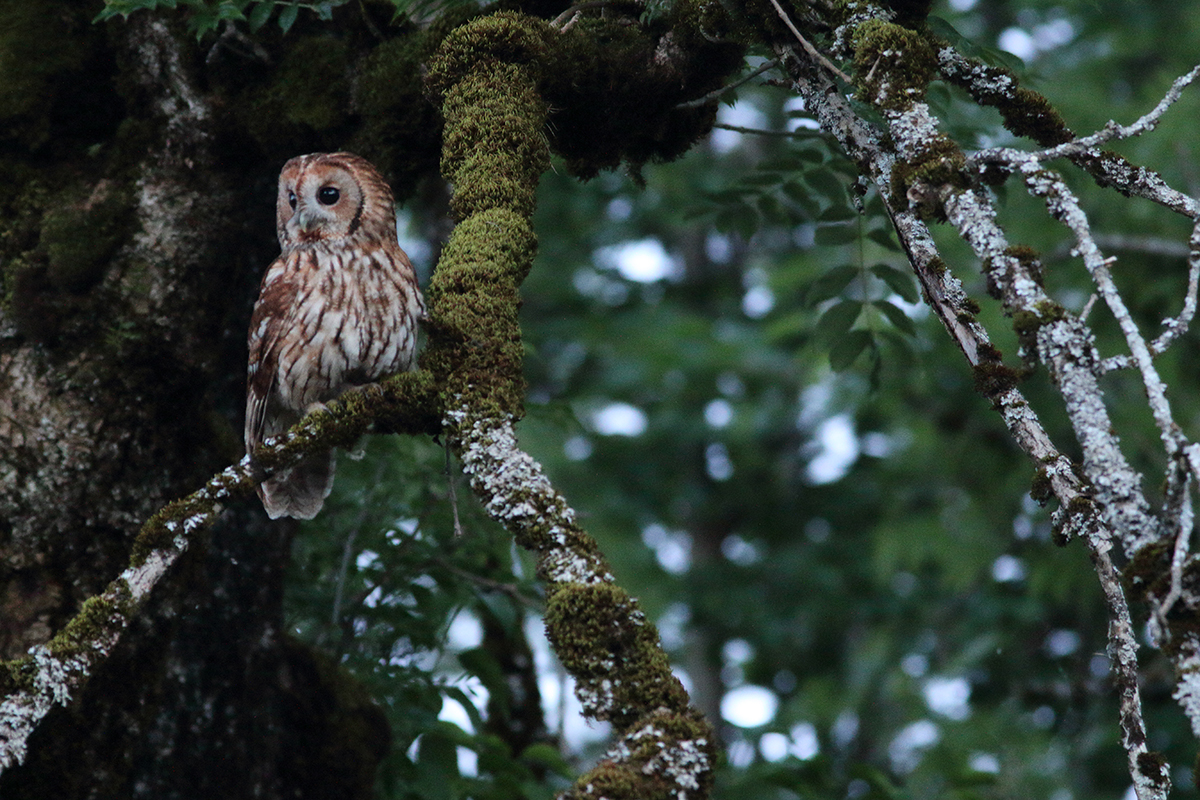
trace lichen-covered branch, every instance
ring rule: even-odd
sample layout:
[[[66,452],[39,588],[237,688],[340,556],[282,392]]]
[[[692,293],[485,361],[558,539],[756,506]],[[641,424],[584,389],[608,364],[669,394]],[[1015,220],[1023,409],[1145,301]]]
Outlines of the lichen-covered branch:
[[[0,693],[6,695],[0,703],[0,773],[24,760],[29,736],[54,705],[65,705],[79,691],[95,668],[107,658],[150,594],[197,536],[214,523],[228,500],[251,494],[261,480],[300,461],[308,451],[353,443],[376,420],[405,421],[400,430],[420,432],[436,402],[427,371],[400,374],[367,391],[353,391],[300,421],[283,435],[267,441],[255,454],[213,476],[201,489],[166,506],[144,524],[135,543],[129,565],[102,593],[87,599],[73,620],[47,644],[34,647],[26,658],[5,663],[0,678]]]
[[[442,383],[445,431],[486,511],[510,531],[518,543],[538,554],[538,574],[547,584],[546,632],[562,664],[574,677],[585,714],[614,723],[619,741],[597,767],[578,779],[568,797],[623,798],[669,796],[681,799],[706,797],[716,757],[715,735],[673,674],[657,634],[632,597],[617,585],[594,541],[578,525],[573,511],[553,488],[538,463],[518,447],[513,425],[522,410],[521,339],[517,320],[518,286],[531,266],[537,243],[529,223],[538,178],[547,166],[546,104],[537,91],[547,51],[561,34],[541,20],[501,12],[466,25],[448,37],[430,69],[430,83],[442,97],[446,125],[443,172],[455,187],[452,206],[460,220],[442,255],[427,294],[435,336],[423,363],[447,379]]]
[[[880,5],[858,1],[834,13],[833,56],[854,60],[856,97],[873,105],[885,122],[881,131],[860,117],[805,50],[788,43],[775,47],[800,96],[879,190],[928,302],[975,372],[976,384],[1002,415],[1017,444],[1038,464],[1032,495],[1040,500],[1057,497],[1056,527],[1063,535],[1083,538],[1098,574],[1110,617],[1109,649],[1120,699],[1122,738],[1138,798],[1163,798],[1171,786],[1165,759],[1148,751],[1138,687],[1137,644],[1121,580],[1108,552],[1115,542],[1136,562],[1129,568],[1157,611],[1167,648],[1182,677],[1176,694],[1198,731],[1200,691],[1192,685],[1200,646],[1188,621],[1196,612],[1196,557],[1189,557],[1196,445],[1190,443],[1173,420],[1166,388],[1152,361],[1188,328],[1195,312],[1196,265],[1190,262],[1187,294],[1178,318],[1165,322],[1163,335],[1149,343],[1132,320],[1079,202],[1060,179],[1042,165],[1048,158],[1068,158],[1100,182],[1195,218],[1200,206],[1157,176],[1099,148],[1105,141],[1150,131],[1200,70],[1179,78],[1156,108],[1128,127],[1112,124],[1093,135],[1076,139],[1044,97],[1019,86],[1014,74],[962,57],[951,46]],[[1122,451],[1098,379],[1107,366],[1086,323],[1051,298],[1042,285],[1040,264],[1033,250],[1010,243],[982,183],[1021,173],[1032,193],[1046,199],[1048,212],[1072,231],[1075,248],[1120,326],[1131,354],[1116,357],[1139,369],[1168,462],[1164,507],[1152,508],[1138,475]],[[1044,364],[1059,390],[1083,454],[1083,464],[1073,465],[1052,442],[1018,388],[1018,375],[1005,365],[924,227],[926,218],[949,221],[983,264],[990,291],[1014,322],[1025,360]],[[1047,148],[1034,154],[1003,148],[969,156],[942,131],[923,99],[928,80],[938,75],[965,88],[981,104],[997,107],[1010,130]]]

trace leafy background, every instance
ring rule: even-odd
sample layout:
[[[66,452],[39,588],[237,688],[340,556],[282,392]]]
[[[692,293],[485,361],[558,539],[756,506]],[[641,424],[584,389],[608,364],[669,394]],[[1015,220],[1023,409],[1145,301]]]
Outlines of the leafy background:
[[[1032,470],[980,395],[961,356],[923,307],[878,200],[784,90],[752,82],[725,97],[721,123],[795,136],[747,134],[723,128],[677,163],[647,166],[639,178],[609,173],[583,185],[553,171],[542,182],[536,223],[542,250],[523,291],[529,403],[519,435],[600,542],[618,576],[654,619],[694,699],[719,725],[726,749],[717,797],[1120,798],[1130,790],[1105,655],[1106,623],[1095,578],[1081,548],[1055,546],[1047,513],[1029,498]],[[354,674],[380,705],[392,732],[379,780],[380,797],[549,797],[604,749],[604,727],[584,723],[540,633],[541,598],[528,561],[482,513],[437,442],[375,436],[359,460],[344,458],[328,509],[297,536],[288,581],[288,629]],[[937,25],[987,59],[1014,67],[1082,133],[1143,114],[1194,60],[1200,7],[1108,1],[1010,2],[936,2]],[[1116,277],[1147,331],[1178,309],[1184,283],[1185,223],[1145,203],[1128,201],[1067,173],[1119,260]],[[1068,309],[1081,309],[1091,292],[1063,233],[1017,186],[996,189],[1012,239],[1043,252],[1049,289]],[[336,3],[126,1],[108,3],[104,16],[153,7],[183,8],[197,36],[212,36],[225,19],[289,29],[300,13],[325,18]],[[1167,754],[1180,798],[1192,796],[1193,740],[1169,696],[1171,676],[1150,649],[1142,653],[1152,748]],[[1194,92],[1150,135],[1115,148],[1184,187],[1197,181]],[[950,133],[968,148],[1010,143],[994,112],[976,108],[958,90],[937,83],[929,99]],[[1131,458],[1151,470],[1154,433],[1133,377],[1115,374],[1104,382]],[[1019,366],[1015,337],[982,286],[977,264],[946,228],[934,232],[1011,365]],[[1195,335],[1163,359],[1185,423],[1197,425]],[[1061,447],[1075,448],[1043,372],[1033,371],[1024,387]],[[427,274],[438,243],[421,238],[429,211],[410,206],[406,247]],[[1092,311],[1105,353],[1116,352],[1115,327]],[[398,7],[398,13],[438,14],[433,3]]]

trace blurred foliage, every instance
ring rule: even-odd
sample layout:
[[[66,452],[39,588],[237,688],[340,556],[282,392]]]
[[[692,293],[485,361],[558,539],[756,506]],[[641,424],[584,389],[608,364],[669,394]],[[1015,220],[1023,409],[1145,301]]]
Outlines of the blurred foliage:
[[[974,391],[968,365],[924,307],[879,202],[829,140],[819,135],[762,136],[718,129],[711,142],[674,164],[646,166],[643,187],[615,173],[581,184],[553,171],[542,181],[537,218],[541,254],[522,291],[529,400],[520,435],[608,554],[620,583],[640,598],[698,703],[720,725],[728,753],[716,787],[721,798],[1120,798],[1129,787],[1105,653],[1107,623],[1096,581],[1082,547],[1052,545],[1047,513],[1027,497],[1034,470],[1011,443],[1000,419]],[[565,701],[537,692],[563,687],[536,634],[541,599],[527,559],[481,511],[461,477],[452,497],[444,451],[434,442],[373,436],[361,461],[342,459],[335,493],[321,518],[301,527],[289,580],[289,630],[333,656],[372,692],[392,723],[393,745],[380,777],[380,797],[550,797],[598,746],[560,718]],[[1200,8],[1185,4],[1131,5],[1110,0],[1003,3],[936,5],[937,23],[988,59],[1013,65],[1082,133],[1145,113],[1193,57]],[[1147,332],[1178,310],[1185,281],[1183,254],[1147,248],[1146,242],[1186,243],[1188,224],[1143,201],[1129,201],[1062,167],[1115,254],[1121,289]],[[1011,240],[1042,251],[1049,291],[1069,309],[1081,309],[1092,291],[1062,229],[1015,183],[995,189]],[[1177,797],[1191,797],[1195,743],[1171,698],[1170,670],[1146,650],[1144,695],[1152,741],[1173,764]],[[1200,97],[1192,90],[1151,135],[1115,147],[1185,188],[1200,176],[1193,125]],[[1141,390],[1132,375],[1110,375],[1104,384],[1130,457],[1149,475],[1161,467]],[[977,108],[960,90],[937,83],[929,99],[948,132],[968,148],[1011,143],[994,111]],[[1011,366],[1019,366],[1011,326],[985,292],[977,264],[950,229],[933,232]],[[288,27],[301,8],[321,16],[334,5],[241,1],[185,3],[198,35],[227,18]],[[721,120],[781,132],[805,117],[781,88],[746,85]],[[1200,424],[1194,333],[1160,360],[1182,425]],[[1022,386],[1061,449],[1077,449],[1045,373],[1036,370]],[[1105,354],[1119,352],[1114,322],[1097,307],[1090,318]],[[173,0],[109,0],[104,15],[175,4]],[[733,700],[754,696],[766,704],[757,721],[741,718]],[[1027,47],[1023,66],[1000,47]]]
[[[215,31],[223,23],[244,22],[252,33],[273,21],[284,34],[289,31],[303,12],[314,15],[317,20],[328,21],[332,19],[334,10],[356,0],[323,0],[319,2],[299,2],[295,0],[104,0],[104,7],[95,19],[100,22],[116,16],[126,17],[135,12],[162,9],[185,9],[188,28],[199,38]],[[455,8],[477,6],[476,0],[392,0],[397,17],[414,15],[427,16]]]

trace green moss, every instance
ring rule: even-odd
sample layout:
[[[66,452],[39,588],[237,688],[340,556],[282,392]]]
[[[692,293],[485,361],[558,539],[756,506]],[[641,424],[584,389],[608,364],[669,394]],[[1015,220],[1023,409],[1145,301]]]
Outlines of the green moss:
[[[546,106],[523,67],[509,64],[495,64],[489,69],[478,72],[447,90],[443,110],[447,123],[443,145],[442,172],[456,187],[450,206],[457,217],[462,219],[488,209],[507,208],[525,217],[533,214],[538,177],[549,168],[548,146],[543,134]]]
[[[696,38],[708,42],[739,42],[748,46],[758,43],[754,30],[746,16],[731,14],[722,3],[711,0],[676,0],[670,7],[668,17],[671,29],[683,35]]]
[[[86,86],[89,82],[84,74],[94,57],[103,33],[91,25],[88,10],[79,4],[52,0],[35,3],[7,0],[0,4],[0,132],[34,150],[53,145],[59,123],[54,118],[55,108],[45,100],[59,97],[61,89],[75,84]]]
[[[1025,270],[1039,286],[1043,284],[1044,274],[1038,251],[1034,248],[1026,245],[1011,245],[1004,250],[1005,254],[1017,259]]]
[[[547,632],[564,667],[579,678],[614,673],[615,660],[627,657],[632,648],[636,634],[630,623],[630,615],[635,607],[631,599],[623,589],[611,584],[570,584],[555,587],[548,598],[546,618]]]
[[[351,106],[362,122],[346,148],[371,160],[392,186],[398,202],[402,202],[412,194],[420,177],[432,171],[440,158],[442,123],[438,110],[425,93],[420,66],[431,56],[430,47],[437,44],[429,32],[413,31],[379,44],[357,67]]]
[[[1044,324],[1061,321],[1069,317],[1069,313],[1065,307],[1055,301],[1048,299],[1044,299],[1035,304],[1034,308],[1040,318]]]
[[[41,226],[39,248],[47,258],[47,280],[54,289],[73,293],[87,290],[100,280],[112,256],[128,235],[133,210],[126,198],[109,191],[103,181],[86,200],[71,203],[64,198],[47,210]]]
[[[466,397],[480,413],[520,415],[524,396],[523,353],[517,312],[520,299],[517,286],[531,266],[538,242],[528,219],[506,209],[496,209],[476,214],[460,223],[446,246],[428,290],[431,339],[420,363],[441,381],[443,407],[456,407]]]
[[[469,74],[487,72],[492,64],[499,63],[524,66],[530,70],[529,77],[535,82],[540,76],[541,65],[545,63],[549,37],[555,35],[547,21],[512,12],[499,12],[472,21],[456,29],[445,38],[437,54],[429,63],[429,71],[426,81],[430,89],[442,97],[450,88],[466,79]]]
[[[97,595],[86,599],[75,616],[48,644],[48,649],[56,658],[66,659],[82,651],[91,651],[98,641],[111,639],[122,630],[134,611],[132,595],[128,586],[123,579],[116,579],[104,595]]]
[[[714,732],[709,724],[695,712],[679,714],[656,710],[636,720],[630,728],[647,733],[635,739],[627,738],[622,741],[629,749],[620,762],[603,761],[592,770],[578,778],[567,798],[614,798],[672,800],[680,796],[680,776],[668,770],[645,768],[650,764],[660,764],[662,758],[669,758],[673,746],[687,741],[689,751],[702,750],[711,766],[717,759]],[[699,783],[688,796],[707,797],[712,784],[711,769],[703,770],[693,761],[689,760],[682,767],[690,770]]]
[[[376,430],[383,432],[436,435],[440,431],[445,409],[440,406],[437,381],[429,370],[419,369],[391,377],[381,383],[382,394],[378,403],[372,402],[368,405],[366,411],[375,421]]]
[[[933,50],[919,34],[900,25],[877,19],[871,19],[859,25],[852,35],[856,88],[863,99],[882,109],[899,111],[924,98],[927,87],[936,70],[936,58]]]
[[[162,508],[143,524],[131,550],[130,565],[134,567],[141,567],[151,553],[169,545],[178,534],[183,521],[197,513],[211,509],[212,502],[202,500],[194,494],[185,498],[173,501]]]
[[[1161,582],[1169,570],[1172,558],[1172,545],[1164,540],[1143,545],[1133,556],[1122,572],[1122,578],[1133,599],[1141,600],[1145,598],[1150,590]]]
[[[965,155],[954,141],[945,135],[939,134],[918,157],[908,161],[898,160],[894,166],[891,178],[891,188],[894,203],[904,206],[911,206],[925,219],[945,220],[942,196],[947,186],[961,191],[969,187],[970,181],[967,175]]]
[[[243,123],[267,153],[294,151],[299,147],[310,146],[314,138],[330,143],[330,150],[348,129],[350,118],[351,53],[346,43],[336,37],[323,35],[298,38],[288,47],[281,63],[271,71],[272,82],[251,90],[239,102],[238,107]]]
[[[999,362],[1003,359],[1003,352],[993,344],[989,342],[984,342],[979,345],[977,351],[979,358],[984,361]]]
[[[975,390],[986,397],[995,398],[1004,392],[1016,387],[1020,381],[1020,376],[1015,370],[997,361],[989,360],[975,365],[972,369],[974,386]]]
[[[631,724],[636,710],[661,708],[682,713],[689,707],[687,694],[670,670],[670,664],[660,646],[657,631],[622,588],[610,584],[556,586],[548,597],[546,619],[547,633],[563,665],[580,681],[604,680],[612,696],[610,720],[621,729]]]
[[[640,25],[620,16],[583,18],[554,41],[542,84],[543,92],[552,107],[550,134],[554,148],[564,157],[568,171],[584,179],[626,163],[635,175],[643,164],[676,159],[710,131],[717,109],[716,101],[695,108],[680,108],[679,104],[705,95],[718,88],[741,65],[744,49],[740,44],[714,42],[685,23],[704,24],[702,8],[695,4],[680,8],[671,18],[683,26],[671,29],[662,21]]]
[[[1013,313],[1013,329],[1016,334],[1026,359],[1036,360],[1038,352],[1038,335],[1040,330],[1044,326],[1064,319],[1068,312],[1060,305],[1052,301],[1047,300],[1040,303],[1032,310],[1019,310]]]
[[[27,672],[26,666],[31,660],[27,657],[0,662],[0,697],[4,697],[18,691],[27,690],[32,687]]]
[[[968,70],[948,76],[947,80],[967,90],[976,101],[983,105],[995,107],[1001,115],[1006,128],[1017,136],[1026,137],[1047,148],[1073,139],[1074,135],[1048,100],[1037,92],[1020,86],[1017,76],[1006,68],[988,65],[977,59],[970,59]],[[945,42],[933,38],[936,47]]]
[[[1052,482],[1046,466],[1039,466],[1035,473],[1034,477],[1031,484],[1030,493],[1031,498],[1039,504],[1044,506],[1053,496]]]
[[[579,797],[598,798],[611,798],[611,800],[638,800],[643,797],[653,797],[646,794],[645,779],[629,765],[605,761],[579,779],[575,785],[574,795]]]

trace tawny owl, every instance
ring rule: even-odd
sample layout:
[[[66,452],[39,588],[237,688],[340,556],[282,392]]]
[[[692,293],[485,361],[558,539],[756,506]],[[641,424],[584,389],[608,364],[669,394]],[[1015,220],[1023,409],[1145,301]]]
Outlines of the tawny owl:
[[[245,443],[249,454],[266,439],[286,430],[308,412],[346,390],[413,367],[418,323],[425,311],[412,266],[397,242],[393,194],[372,164],[354,154],[342,153],[304,155],[287,161],[280,174],[277,202],[277,230],[282,252],[265,273],[250,324]],[[333,485],[333,452],[314,455],[263,482],[258,493],[269,516],[311,519],[319,512]]]

